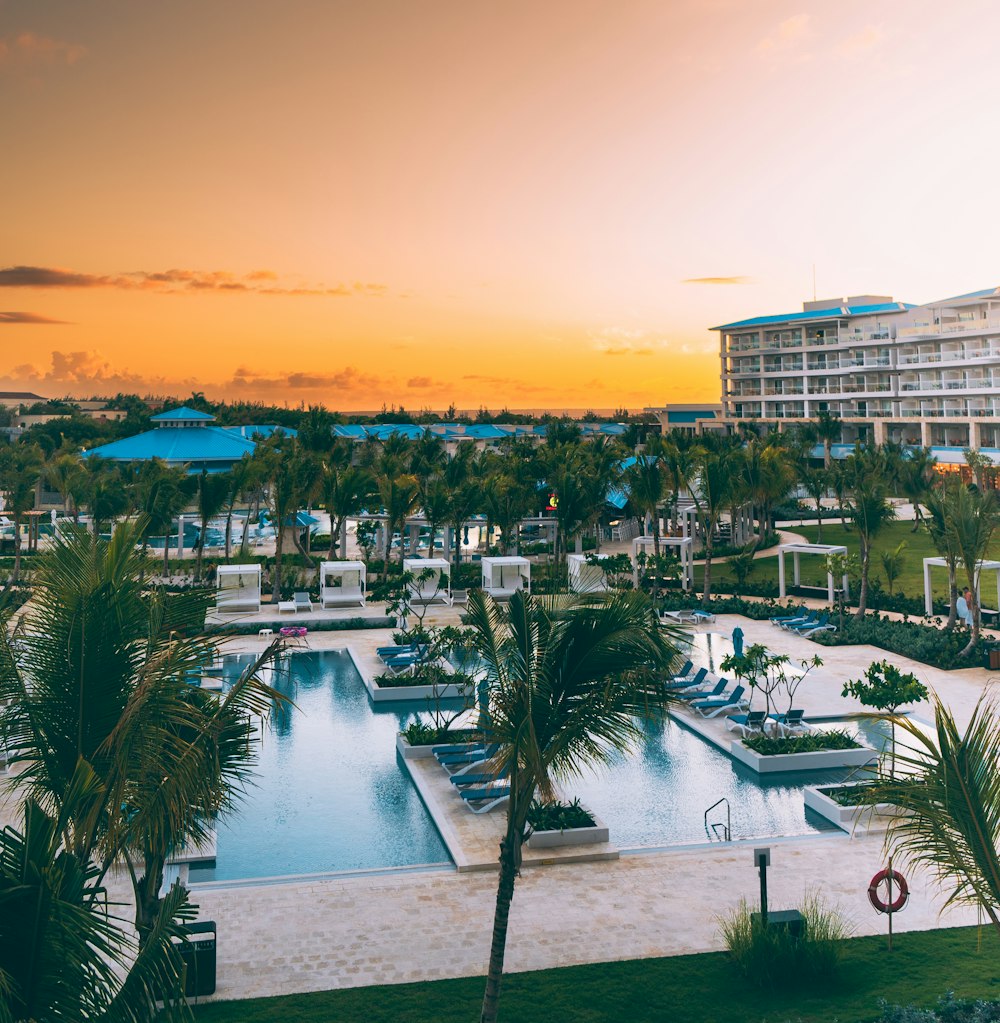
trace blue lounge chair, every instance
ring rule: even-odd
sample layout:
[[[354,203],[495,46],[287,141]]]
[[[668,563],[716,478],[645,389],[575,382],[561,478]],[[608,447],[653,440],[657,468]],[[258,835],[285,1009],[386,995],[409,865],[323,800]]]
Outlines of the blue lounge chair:
[[[730,715],[727,722],[727,728],[732,731],[739,730],[744,737],[753,732],[763,732],[768,718],[767,711],[750,711],[746,713]]]
[[[830,617],[829,613],[824,613],[813,621],[794,626],[788,627],[790,631],[800,635],[807,635],[825,628],[829,622]]]
[[[671,676],[671,681],[680,681],[688,678],[692,673],[693,663],[689,658],[684,664],[679,672]]]
[[[666,683],[664,686],[665,691],[675,693],[687,690],[702,685],[707,675],[707,669],[701,667],[696,674],[685,679]]]
[[[494,786],[477,789],[470,789],[460,792],[461,797],[465,800],[471,811],[477,814],[486,813],[507,800],[510,794],[510,786]],[[476,807],[471,806],[472,803],[482,803],[483,805]]]
[[[718,698],[694,701],[689,705],[705,718],[713,718],[729,710],[740,710],[747,706],[748,701],[743,698],[745,690],[743,686],[737,686],[731,693]]]
[[[471,786],[482,787],[497,783],[507,783],[510,775],[476,771],[472,773],[464,774],[460,772],[450,776],[449,780],[455,787]]]
[[[482,748],[484,744],[481,742],[464,742],[460,743],[444,744],[433,746],[431,752],[435,756],[439,753],[443,754],[468,752],[478,748]]]
[[[795,612],[782,616],[773,617],[769,619],[771,623],[780,626],[792,621],[799,621],[808,616],[808,612],[804,605],[798,608]]]
[[[674,699],[687,700],[691,701],[721,697],[728,685],[728,680],[723,678],[718,681],[714,689],[710,691],[698,690],[690,692],[686,691],[674,694]]]
[[[447,768],[476,763],[484,762],[494,755],[498,747],[497,744],[491,744],[465,753],[439,754],[436,758],[441,765]]]
[[[418,644],[404,644],[376,648],[377,655],[381,658],[388,656],[394,656],[399,654],[415,652],[418,648]]]
[[[811,731],[811,726],[804,720],[804,709],[794,709],[781,713],[772,714],[768,717],[775,722],[778,732],[783,735],[789,732],[801,731],[806,732]]]
[[[794,631],[800,627],[808,626],[818,621],[818,615],[812,611],[809,615],[797,620],[792,620],[783,624],[781,627],[788,631]]]
[[[696,623],[709,622],[716,622],[716,617],[713,613],[703,610],[699,610],[692,610],[691,614]]]

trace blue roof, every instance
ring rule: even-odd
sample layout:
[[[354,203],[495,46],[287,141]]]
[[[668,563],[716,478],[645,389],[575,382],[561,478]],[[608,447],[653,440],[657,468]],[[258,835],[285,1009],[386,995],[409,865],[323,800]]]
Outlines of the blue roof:
[[[267,424],[263,425],[247,425],[222,427],[226,430],[246,439],[266,439],[276,432],[291,437],[297,437],[297,430],[283,425]]]
[[[182,406],[168,411],[163,412],[149,418],[153,422],[190,421],[214,421],[216,417],[208,413]]]
[[[998,292],[1000,289],[994,288],[988,288],[981,290],[952,297],[931,303],[932,305],[936,305],[967,299],[993,297],[998,297]]]
[[[710,328],[714,330],[725,330],[801,321],[834,319],[868,315],[886,312],[898,312],[916,308],[914,304],[892,302],[850,306],[835,306],[817,310],[756,317]]]
[[[95,456],[120,461],[134,461],[158,458],[170,463],[235,462],[255,449],[255,443],[227,429],[207,426],[157,429],[109,443],[84,452],[84,457]]]

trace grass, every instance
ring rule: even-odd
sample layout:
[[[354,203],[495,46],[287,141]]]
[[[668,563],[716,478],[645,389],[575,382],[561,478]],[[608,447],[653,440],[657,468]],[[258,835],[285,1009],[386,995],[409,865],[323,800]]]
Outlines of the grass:
[[[832,986],[796,991],[764,992],[749,984],[726,952],[598,964],[517,974],[505,978],[500,1009],[502,1023],[535,1023],[540,1019],[594,1023],[722,1023],[740,1019],[754,1023],[861,1023],[878,1018],[878,999],[901,1004],[933,1005],[946,990],[954,990],[959,997],[1000,997],[1000,944],[992,931],[982,930],[982,950],[977,949],[977,928],[958,928],[896,935],[894,953],[888,954],[884,936],[847,939],[838,981]],[[484,982],[481,977],[354,989],[205,1005],[195,1011],[197,1023],[327,1023],[333,1019],[341,1023],[471,1023],[478,1018]]]

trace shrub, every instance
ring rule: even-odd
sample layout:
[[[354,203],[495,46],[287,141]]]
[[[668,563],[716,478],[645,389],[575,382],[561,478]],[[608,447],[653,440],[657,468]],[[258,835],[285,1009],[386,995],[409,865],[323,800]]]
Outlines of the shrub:
[[[876,1023],[997,1023],[1000,1019],[1000,1001],[989,1000],[957,999],[953,992],[949,992],[940,998],[934,1009],[923,1009],[912,1005],[906,1006],[890,1005],[881,999],[879,1003],[881,1012]]]
[[[835,981],[842,954],[841,942],[851,934],[851,928],[838,910],[826,906],[818,896],[811,894],[806,897],[800,910],[806,921],[805,935],[795,937],[784,927],[763,927],[759,916],[744,899],[731,914],[720,919],[720,929],[727,948],[741,971],[751,982],[762,988],[812,986]]]
[[[920,661],[945,670],[965,668],[982,663],[985,649],[984,641],[980,640],[969,658],[960,656],[968,640],[968,632],[961,630],[946,631],[925,620],[921,622],[884,619],[876,612],[859,620],[852,617],[845,620],[843,629],[836,632],[819,633],[811,637],[814,642],[828,646],[867,644]]]
[[[591,814],[581,806],[578,797],[568,804],[559,801],[543,802],[533,800],[529,808],[527,821],[533,831],[552,831],[595,826],[595,821]]]
[[[434,664],[423,664],[412,674],[399,674],[385,673],[374,677],[373,681],[377,687],[401,687],[434,686],[443,687],[448,685],[465,686],[470,692],[474,681],[471,675],[459,672],[450,672]]]
[[[439,726],[429,725],[419,721],[413,721],[399,732],[411,746],[431,745],[441,743],[459,743],[475,741],[482,736],[476,729],[467,728],[453,730],[446,726]]]
[[[780,737],[776,738],[763,735],[744,739],[743,745],[763,756],[812,752],[827,750],[842,750],[860,748],[861,744],[844,730],[830,730],[798,736]]]

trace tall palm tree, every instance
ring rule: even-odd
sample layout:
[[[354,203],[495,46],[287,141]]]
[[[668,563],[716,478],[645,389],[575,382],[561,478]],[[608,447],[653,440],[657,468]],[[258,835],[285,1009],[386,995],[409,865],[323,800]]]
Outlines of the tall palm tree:
[[[662,465],[657,455],[639,455],[634,464],[625,471],[624,482],[629,494],[629,500],[635,510],[642,516],[651,520],[651,524],[656,568],[653,573],[653,600],[657,599],[659,592],[659,581],[660,537],[658,508],[664,499],[666,490],[665,479]]]
[[[36,445],[22,444],[13,444],[0,451],[0,491],[3,495],[5,511],[14,522],[14,563],[12,572],[0,594],[0,602],[18,581],[20,573],[22,552],[20,533],[21,524],[27,512],[34,508],[36,486],[41,476],[43,463],[40,449]]]
[[[871,559],[874,541],[888,523],[895,518],[895,511],[887,501],[885,487],[875,474],[861,471],[853,490],[849,512],[849,517],[858,534],[860,549],[860,587],[858,607],[855,617],[859,619],[866,615]]]
[[[500,867],[488,973],[481,1015],[481,1023],[493,1023],[497,1019],[510,907],[519,870],[529,805],[537,792],[551,799],[555,781],[571,777],[588,765],[607,762],[614,753],[632,747],[641,737],[640,716],[659,704],[663,694],[658,672],[673,661],[677,653],[666,632],[658,627],[649,600],[639,592],[619,593],[602,603],[574,602],[561,609],[518,591],[505,609],[477,590],[469,598],[469,616],[475,646],[485,666],[489,699],[490,739],[499,746],[491,765],[494,774],[507,776],[510,790],[506,826],[500,846]]]
[[[715,451],[706,449],[701,456],[698,471],[693,483],[692,493],[705,536],[703,579],[703,602],[707,605],[711,598],[712,554],[716,528],[723,512],[729,508],[745,494],[745,483],[741,474],[742,460],[737,449]]]
[[[87,472],[78,453],[64,452],[45,464],[44,477],[47,485],[58,492],[65,508],[72,516],[75,523],[79,518],[79,507],[86,493]]]
[[[1000,934],[1000,725],[995,698],[985,693],[977,704],[965,732],[960,732],[952,713],[933,695],[935,731],[929,736],[908,715],[895,718],[895,725],[906,737],[895,757],[903,775],[882,782],[864,793],[869,804],[890,803],[899,809],[887,832],[887,841],[896,856],[928,868],[948,891],[945,905],[970,904],[980,907]]]
[[[339,550],[339,558],[346,558],[346,525],[349,517],[364,511],[377,494],[377,487],[374,475],[367,469],[349,464],[333,464],[327,463],[322,486],[322,503],[330,517],[331,525],[330,545],[327,556],[331,560]]]
[[[141,465],[132,489],[134,508],[142,516],[142,552],[145,556],[150,536],[163,536],[163,575],[167,575],[169,571],[170,528],[174,518],[186,505],[190,496],[190,481],[183,468],[170,467],[157,457]],[[140,572],[140,581],[143,577],[144,568]]]
[[[908,456],[902,460],[899,483],[902,494],[912,503],[915,515],[912,531],[916,533],[923,519],[923,509],[934,486],[936,458],[929,447],[909,449]]]
[[[946,629],[951,632],[957,622],[957,601],[959,593],[957,581],[957,574],[959,554],[954,533],[950,525],[951,505],[955,499],[952,492],[965,486],[956,478],[944,480],[925,497],[927,513],[924,523],[936,551],[945,562],[948,576],[949,614]]]
[[[257,741],[251,719],[264,717],[280,695],[261,682],[258,674],[277,648],[270,648],[221,698],[187,682],[217,654],[216,642],[199,634],[208,602],[207,594],[146,594],[139,580],[142,558],[137,549],[143,526],[141,522],[119,525],[110,542],[80,530],[70,530],[42,556],[32,601],[13,633],[5,620],[0,628],[0,701],[6,702],[5,735],[11,761],[24,767],[18,778],[25,796],[56,824],[62,846],[93,881],[95,892],[113,866],[122,868],[131,880],[135,902],[135,927],[141,947],[159,943],[183,907],[183,897],[159,898],[166,857],[180,843],[204,839],[208,819],[226,810],[250,777]]]
[[[406,519],[416,512],[419,505],[420,493],[417,478],[411,474],[401,473],[395,476],[382,476],[378,482],[380,498],[387,517],[387,528],[390,540],[397,530],[400,535],[399,560],[401,565],[404,555],[404,533]],[[392,551],[387,547],[386,554],[386,570],[387,574]]]
[[[805,490],[814,501],[817,513],[817,543],[822,543],[822,528],[823,524],[822,511],[822,499],[826,494],[830,486],[830,472],[824,468],[814,468],[804,461],[798,464],[799,480]]]
[[[196,579],[200,581],[202,577],[203,558],[207,531],[209,521],[221,513],[226,506],[232,489],[233,481],[228,472],[209,474],[204,468],[197,478],[197,487],[195,495],[200,524],[199,535],[196,547]]]
[[[843,432],[843,423],[839,418],[825,411],[820,411],[813,426],[815,434],[823,446],[824,468],[829,470],[831,466],[832,452],[832,443],[841,441]]]
[[[967,656],[975,650],[981,631],[981,611],[978,597],[980,565],[987,554],[1000,523],[1000,504],[995,490],[981,490],[963,486],[953,487],[952,498],[948,505],[947,525],[952,535],[960,566],[964,572],[966,584],[973,596],[970,607],[973,618],[970,640],[962,652],[962,656]]]

